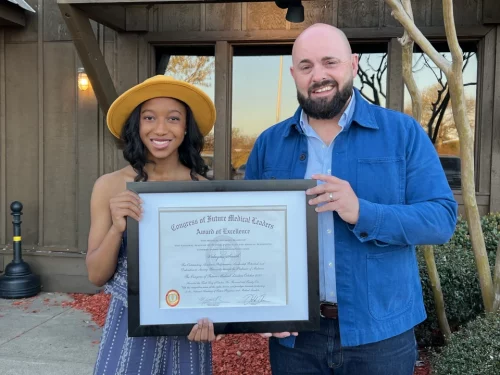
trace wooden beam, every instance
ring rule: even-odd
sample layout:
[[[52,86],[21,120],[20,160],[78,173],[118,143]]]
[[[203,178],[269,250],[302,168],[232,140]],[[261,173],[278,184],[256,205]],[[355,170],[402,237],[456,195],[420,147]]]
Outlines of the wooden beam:
[[[498,0],[483,0],[483,14],[482,16],[484,25],[485,24],[500,24],[500,5]]]
[[[24,10],[18,6],[12,4],[8,4],[2,3],[0,6],[0,26],[20,26],[24,27],[26,24],[26,15]]]
[[[216,42],[215,49],[215,94],[214,103],[216,107],[217,115],[216,122],[214,128],[214,179],[218,180],[227,179],[231,179],[231,125],[232,89],[231,91],[232,75],[232,47],[228,42],[224,41]]]
[[[113,5],[89,4],[84,7],[79,6],[78,8],[84,12],[89,18],[101,24],[120,32],[126,31],[126,10],[124,6],[120,5]]]
[[[291,30],[267,30],[245,31],[183,31],[151,32],[144,35],[145,39],[150,43],[159,44],[163,43],[168,44],[177,43],[212,44],[218,41],[227,41],[231,43],[250,43],[273,42],[282,43],[293,42],[302,31],[299,29]],[[403,28],[395,27],[386,27],[382,28],[346,28],[342,29],[350,41],[371,41],[378,40],[387,42],[394,38],[402,37],[404,31]],[[457,34],[461,40],[475,40],[483,37],[494,27],[474,26],[457,27]],[[428,37],[435,40],[446,40],[444,27],[424,27],[419,29]]]
[[[141,32],[149,30],[149,8],[145,6],[129,6],[125,8],[126,16],[126,24],[125,26],[127,31],[132,32]]]
[[[242,2],[241,0],[222,0],[224,1],[216,0],[58,0],[57,2],[60,4],[101,4],[124,5],[138,5],[145,4],[143,5],[166,4],[174,4],[197,3],[223,3]],[[275,0],[244,0],[243,2],[269,2]],[[314,1],[312,0],[301,0],[304,1]]]
[[[106,114],[113,101],[117,98],[117,93],[115,87],[89,20],[87,16],[82,11],[71,5],[63,4],[59,4],[60,10],[71,34],[76,49],[91,83],[99,104],[103,113]]]

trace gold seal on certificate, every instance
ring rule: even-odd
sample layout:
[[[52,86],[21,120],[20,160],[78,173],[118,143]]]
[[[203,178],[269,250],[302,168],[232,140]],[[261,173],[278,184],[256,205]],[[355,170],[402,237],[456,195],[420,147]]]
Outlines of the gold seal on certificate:
[[[169,290],[166,294],[166,304],[170,307],[174,307],[178,305],[180,298],[179,293],[175,290]]]
[[[319,300],[317,215],[313,207],[307,204],[306,190],[316,184],[312,180],[303,180],[263,181],[135,182],[127,184],[127,188],[137,193],[143,201],[143,216],[141,220],[127,219],[128,291],[129,314],[128,329],[129,336],[161,336],[188,335],[194,324],[201,318],[208,318],[213,322],[215,333],[247,333],[319,330]]]

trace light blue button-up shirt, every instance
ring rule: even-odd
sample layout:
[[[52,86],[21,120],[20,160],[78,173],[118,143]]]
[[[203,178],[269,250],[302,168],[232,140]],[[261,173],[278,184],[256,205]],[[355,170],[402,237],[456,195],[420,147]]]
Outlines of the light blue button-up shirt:
[[[332,212],[329,211],[318,214],[319,256],[320,300],[335,303],[337,302],[335,263],[334,222]],[[307,116],[302,110],[300,125],[304,133],[307,137],[308,152],[309,156],[305,175],[304,179],[311,179],[312,174],[324,174],[331,175],[331,171],[332,153],[335,139],[328,145],[324,143],[314,130],[309,124]],[[339,125],[342,131],[350,124],[355,106],[355,96],[353,92],[350,102],[339,120]],[[318,181],[319,185],[324,182]]]

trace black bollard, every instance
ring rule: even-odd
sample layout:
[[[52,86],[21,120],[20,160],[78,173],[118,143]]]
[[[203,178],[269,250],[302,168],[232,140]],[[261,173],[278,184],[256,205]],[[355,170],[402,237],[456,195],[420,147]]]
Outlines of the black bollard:
[[[15,201],[11,204],[11,208],[13,219],[13,248],[14,252],[13,261],[6,266],[4,275],[0,276],[0,298],[21,298],[34,296],[40,292],[41,288],[40,278],[32,273],[29,265],[23,261],[22,256],[21,225],[21,218],[23,205],[19,201]]]

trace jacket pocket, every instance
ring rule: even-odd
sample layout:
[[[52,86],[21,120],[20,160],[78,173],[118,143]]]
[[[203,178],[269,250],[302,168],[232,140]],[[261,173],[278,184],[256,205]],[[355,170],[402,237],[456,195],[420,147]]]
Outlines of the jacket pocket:
[[[408,246],[403,246],[388,252],[371,254],[367,254],[367,283],[368,305],[370,313],[374,319],[383,320],[397,316],[409,309],[413,298],[412,278],[415,271],[411,268],[415,265],[412,259],[413,255]]]
[[[356,188],[356,193],[358,197],[374,203],[387,204],[403,204],[405,200],[405,170],[404,159],[401,157],[381,157],[379,158],[360,158],[357,163]]]

